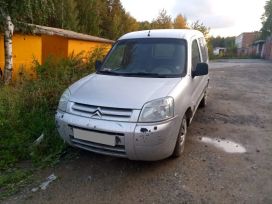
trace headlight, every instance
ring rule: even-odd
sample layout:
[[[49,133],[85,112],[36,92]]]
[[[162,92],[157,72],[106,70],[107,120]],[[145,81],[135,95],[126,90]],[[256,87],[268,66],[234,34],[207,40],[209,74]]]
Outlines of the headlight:
[[[165,120],[173,117],[174,115],[174,99],[171,97],[167,97],[165,98],[159,99],[146,103],[143,108],[140,115],[139,122],[156,122]]]
[[[62,95],[59,102],[58,109],[65,112],[67,107],[67,105],[70,95],[70,93],[69,89],[66,89]]]

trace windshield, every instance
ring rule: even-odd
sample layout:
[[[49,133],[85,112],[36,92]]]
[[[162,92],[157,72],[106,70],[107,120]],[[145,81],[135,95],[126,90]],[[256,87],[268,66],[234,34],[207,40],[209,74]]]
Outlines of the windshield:
[[[145,39],[136,39],[122,40],[117,43],[113,48],[104,62],[99,72],[97,73],[103,74],[129,76],[157,77],[179,77],[183,76],[186,72],[186,51],[187,53],[186,45],[186,41],[181,39],[168,39],[164,38],[160,39],[149,38]]]

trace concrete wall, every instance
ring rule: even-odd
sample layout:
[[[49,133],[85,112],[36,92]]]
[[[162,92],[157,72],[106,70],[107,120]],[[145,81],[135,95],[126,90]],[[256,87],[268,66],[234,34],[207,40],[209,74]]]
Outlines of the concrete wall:
[[[262,56],[263,58],[268,60],[272,60],[272,36],[270,37],[268,37],[265,42],[263,49]]]
[[[22,68],[28,73],[32,74],[33,72],[31,68],[34,59],[40,63],[44,63],[47,58],[51,57],[56,60],[58,59],[65,58],[72,54],[72,53],[76,55],[82,52],[85,56],[97,48],[105,48],[105,54],[111,48],[112,44],[110,43],[95,42],[79,40],[71,39],[54,35],[55,36],[41,35],[43,36],[35,35],[27,35],[15,34],[13,37],[13,57],[14,61],[13,78],[15,79]],[[3,72],[4,68],[4,47],[3,36],[0,36],[0,66]]]
[[[42,60],[42,41],[40,36],[24,35],[19,34],[15,34],[13,37],[13,65],[14,63],[13,70],[13,79],[17,78],[18,74],[23,70],[31,74],[33,73],[32,66],[34,60],[37,60],[40,64]],[[0,36],[0,66],[3,71],[4,67],[4,41],[3,36]]]
[[[58,36],[54,36],[42,35],[42,63],[44,63],[48,57],[52,58],[54,60],[61,59],[59,58],[64,58],[68,56],[68,39]]]
[[[68,41],[68,56],[82,54],[82,57],[87,59],[88,55],[93,51],[96,49],[100,48],[104,50],[105,51],[104,55],[105,54],[109,51],[112,46],[113,45],[109,43],[93,42],[80,40],[70,39]]]

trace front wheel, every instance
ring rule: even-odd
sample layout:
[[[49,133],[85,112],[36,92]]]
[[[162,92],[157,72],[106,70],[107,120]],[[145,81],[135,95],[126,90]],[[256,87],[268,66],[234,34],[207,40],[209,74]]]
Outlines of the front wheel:
[[[185,140],[187,132],[187,121],[185,115],[182,120],[182,122],[179,132],[177,139],[176,145],[174,151],[172,155],[174,157],[178,157],[182,154],[184,150]]]

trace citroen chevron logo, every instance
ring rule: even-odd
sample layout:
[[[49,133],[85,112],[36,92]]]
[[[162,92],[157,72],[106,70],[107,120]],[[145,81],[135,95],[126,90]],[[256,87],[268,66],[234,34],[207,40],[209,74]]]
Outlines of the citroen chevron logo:
[[[99,108],[97,108],[93,114],[92,113],[91,118],[95,117],[99,117],[101,119],[102,118],[101,109]]]

